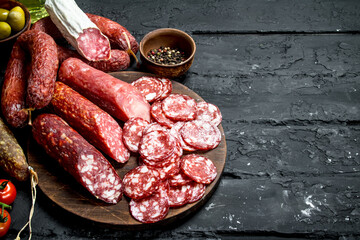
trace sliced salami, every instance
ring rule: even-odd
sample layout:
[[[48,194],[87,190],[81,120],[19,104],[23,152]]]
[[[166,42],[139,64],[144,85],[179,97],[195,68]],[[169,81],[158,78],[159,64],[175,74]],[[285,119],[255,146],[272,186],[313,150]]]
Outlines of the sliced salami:
[[[139,147],[139,152],[140,156],[148,160],[153,161],[161,161],[168,157],[173,153],[176,146],[177,141],[175,137],[171,135],[169,131],[165,130],[156,130],[143,134]]]
[[[187,175],[182,172],[177,173],[179,174],[174,175],[170,178],[168,179],[170,186],[180,186],[188,184],[191,182],[193,182],[193,180],[187,176]]]
[[[183,152],[180,144],[178,142],[173,152],[169,157],[162,159],[159,161],[153,161],[145,158],[141,158],[141,159],[143,162],[145,164],[149,166],[160,168],[166,167],[175,162],[180,162],[180,157],[182,156]]]
[[[167,128],[163,126],[156,122],[154,122],[150,124],[146,127],[145,128],[143,132],[143,134],[146,134],[152,131],[159,130],[167,130]]]
[[[145,165],[141,165],[129,171],[123,178],[124,192],[125,195],[133,199],[140,199],[149,196],[154,193],[157,189],[160,181],[159,174],[154,172],[155,170],[149,168]]]
[[[132,85],[138,89],[148,102],[153,102],[161,97],[163,93],[164,89],[163,83],[156,78],[155,77],[147,76],[143,76],[133,82],[132,81]]]
[[[217,147],[221,141],[221,133],[217,126],[214,125],[209,122],[199,120],[190,121],[185,123],[183,127],[180,129],[180,133],[185,143],[189,145],[194,148],[201,150],[209,150],[213,149]]]
[[[206,186],[205,184],[199,183],[193,181],[193,182],[190,183],[190,187],[192,188],[191,195],[190,194],[188,203],[192,203],[197,201],[201,199],[205,194]]]
[[[157,222],[165,218],[169,210],[170,204],[169,206],[168,188],[168,184],[165,182],[159,186],[159,190],[150,196],[139,200],[132,199],[129,204],[130,210],[131,215],[137,220],[144,223],[152,223]]]
[[[158,100],[162,100],[169,96],[171,94],[172,90],[172,83],[170,79],[166,78],[159,78],[159,79],[163,84],[163,92],[162,94]]]
[[[209,122],[216,126],[218,126],[221,122],[222,121],[222,117],[221,113],[219,109],[216,105],[210,103],[204,102],[198,102],[196,108],[196,120],[208,121]]]
[[[162,103],[159,101],[155,101],[151,106],[150,112],[152,117],[154,118],[156,122],[163,126],[168,127],[166,128],[171,128],[175,122],[168,118],[167,118],[162,109]]]
[[[138,152],[139,145],[143,134],[143,130],[149,125],[149,122],[141,118],[133,118],[125,122],[123,129],[123,139],[124,143],[129,150],[133,152]]]
[[[217,175],[217,171],[216,167],[212,161],[206,157],[200,155],[194,154],[190,154],[182,157],[181,162],[181,170],[190,178],[199,183],[208,184],[212,182],[216,177]]]
[[[189,185],[185,185],[181,186],[170,186],[169,197],[169,201],[170,207],[180,207],[188,203],[189,199],[191,193],[190,192],[191,189]]]
[[[192,98],[186,95],[180,94],[170,94],[169,96],[162,101],[162,109],[165,115],[165,116],[174,121],[185,121],[194,120],[196,116],[196,101]]]
[[[180,133],[180,129],[182,128],[185,123],[186,122],[179,121],[174,124],[170,131],[171,134],[177,138],[181,145],[183,149],[184,150],[190,152],[196,151],[197,149],[192,147],[185,143]]]

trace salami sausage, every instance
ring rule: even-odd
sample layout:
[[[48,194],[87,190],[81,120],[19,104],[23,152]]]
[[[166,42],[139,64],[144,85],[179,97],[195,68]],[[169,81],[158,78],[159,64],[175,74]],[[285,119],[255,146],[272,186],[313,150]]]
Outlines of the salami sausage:
[[[131,83],[131,84],[137,88],[149,103],[153,102],[161,97],[162,94],[164,90],[164,86],[162,82],[156,78],[154,77],[148,76],[144,76],[137,79]]]
[[[51,105],[56,114],[63,118],[67,123],[77,131],[88,141],[118,162],[124,163],[130,158],[130,153],[123,143],[122,140],[122,130],[118,123],[107,113],[81,95],[66,85],[60,82],[56,82],[55,91],[51,101]]]
[[[216,178],[217,174],[216,166],[214,164],[211,160],[203,156],[196,154],[190,154],[182,157],[181,166],[180,166],[183,172],[190,178],[199,183],[208,184],[210,183]]]
[[[26,56],[24,51],[20,46],[18,42],[15,42],[8,63],[5,74],[4,81],[2,89],[1,98],[1,109],[7,123],[16,128],[20,127],[24,127],[28,118],[28,112],[29,111],[25,110],[26,106],[25,100],[26,94]]]
[[[59,80],[63,82],[81,94],[106,111],[114,117],[119,119],[125,122],[131,118],[139,117],[150,122],[150,105],[143,97],[139,91],[133,86],[97,69],[90,66],[78,59],[74,58],[69,58],[62,63],[58,75]]]
[[[120,24],[109,19],[104,17],[91,14],[88,13],[86,14],[89,18],[102,32],[102,33],[108,37],[113,48],[116,48],[127,51],[131,50],[134,55],[138,52],[139,46],[139,45],[136,40],[125,27],[121,26]],[[127,42],[127,38],[129,40],[130,46],[130,48]]]
[[[124,51],[116,49],[111,50],[111,56],[109,60],[97,61],[88,61],[75,51],[58,45],[57,47],[58,51],[59,64],[60,64],[65,60],[68,58],[73,57],[81,59],[83,61],[93,67],[99,70],[106,72],[112,72],[119,71],[127,69],[130,65],[130,58],[128,54]]]
[[[36,30],[29,30],[20,35],[17,40],[21,47],[29,52],[31,56],[31,67],[27,83],[27,89],[26,104],[32,108],[40,109],[48,105],[52,97],[57,74],[58,66],[57,46],[52,37],[43,32]]]
[[[21,147],[18,143],[15,137],[11,131],[6,125],[0,117],[0,165],[2,169],[12,177],[13,177],[19,181],[24,181],[28,179],[29,175],[27,160]]]
[[[55,40],[63,38],[62,34],[61,33],[54,23],[52,21],[50,17],[45,17],[35,22],[31,27],[32,30],[38,30],[46,33],[55,39]]]
[[[117,174],[115,170],[105,157],[93,146],[89,143],[77,132],[73,129],[61,118],[53,114],[40,114],[34,121],[32,131],[34,139],[45,149],[46,153],[52,157],[84,187],[95,197],[107,203],[115,204],[121,200],[122,194],[122,180]]]
[[[108,60],[111,55],[111,49],[109,40],[91,20],[86,15],[78,6],[74,0],[47,0],[45,3],[45,7],[52,21],[60,31],[65,39],[85,58],[90,61]]]

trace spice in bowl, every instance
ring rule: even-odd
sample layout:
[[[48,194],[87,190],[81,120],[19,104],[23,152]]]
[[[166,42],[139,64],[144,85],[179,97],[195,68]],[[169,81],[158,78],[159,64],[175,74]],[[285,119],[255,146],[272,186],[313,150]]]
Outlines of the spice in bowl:
[[[151,61],[155,63],[166,65],[173,65],[178,64],[186,60],[184,52],[176,48],[165,47],[161,46],[160,48],[150,50],[147,56],[147,58]]]

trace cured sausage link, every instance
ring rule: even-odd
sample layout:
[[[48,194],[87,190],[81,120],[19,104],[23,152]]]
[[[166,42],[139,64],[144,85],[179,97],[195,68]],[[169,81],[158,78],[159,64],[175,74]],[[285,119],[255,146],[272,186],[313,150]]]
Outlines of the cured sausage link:
[[[97,69],[106,72],[114,72],[127,69],[130,65],[130,58],[128,54],[124,51],[123,50],[113,49],[111,52],[111,57],[109,60],[99,61],[93,62],[95,61],[88,61],[75,51],[58,45],[57,47],[58,51],[59,64],[60,64],[68,58],[73,57],[78,58],[84,61],[84,62]]]
[[[125,146],[122,141],[122,130],[118,123],[107,113],[81,95],[66,85],[60,82],[56,82],[55,89],[51,105],[56,114],[63,118],[68,124],[76,130],[86,139],[116,161],[122,163],[126,162],[130,156],[130,152]]]
[[[95,147],[90,144],[77,132],[68,125],[63,119],[56,115],[52,114],[41,114],[34,120],[32,132],[33,136],[37,143],[43,147],[48,155],[52,157],[84,187],[95,197],[107,203],[115,204],[121,200],[122,194],[122,181],[112,166],[107,160]]]
[[[48,105],[52,97],[58,67],[57,45],[52,37],[45,33],[37,30],[29,30],[20,35],[17,41],[23,49],[25,49],[31,54],[31,67],[27,83],[27,90],[26,103],[29,107],[39,109]]]
[[[9,61],[6,70],[2,89],[1,98],[1,109],[7,123],[16,128],[20,127],[24,127],[28,118],[28,112],[25,110],[26,106],[25,102],[26,90],[26,75],[25,52],[21,48],[17,41],[13,46],[13,47]]]
[[[149,104],[135,87],[108,74],[94,68],[76,58],[69,58],[62,63],[58,75],[58,79],[62,82],[69,86],[110,114],[114,117],[119,119],[125,122],[131,118],[139,117],[150,122],[150,106]]]

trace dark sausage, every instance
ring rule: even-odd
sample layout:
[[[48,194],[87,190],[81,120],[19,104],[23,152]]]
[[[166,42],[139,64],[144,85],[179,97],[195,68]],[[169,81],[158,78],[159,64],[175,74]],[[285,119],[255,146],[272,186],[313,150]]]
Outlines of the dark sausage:
[[[61,118],[53,114],[41,114],[34,120],[32,132],[35,140],[44,148],[48,155],[57,160],[60,165],[68,172],[84,187],[95,197],[107,203],[115,204],[121,200],[122,194],[122,181],[112,166],[104,156],[93,146],[89,143],[77,132],[73,129]]]
[[[28,179],[29,175],[28,165],[23,151],[21,147],[18,143],[15,137],[9,128],[8,128],[0,117],[0,165],[2,169],[6,172],[12,177],[13,177],[19,181],[24,181]]]
[[[66,85],[60,82],[56,82],[54,94],[50,104],[55,113],[61,117],[72,127],[77,131],[88,141],[118,162],[123,163],[129,159],[130,153],[123,143],[122,138],[122,130],[118,123],[107,113],[81,95]]]
[[[126,122],[128,119],[138,117],[148,121],[150,121],[150,105],[136,88],[130,84],[122,81],[108,74],[94,68],[76,58],[69,58],[63,62],[59,70],[58,79],[75,90],[106,111],[114,117]]]
[[[8,62],[5,74],[4,81],[2,89],[1,98],[1,109],[7,123],[16,128],[20,127],[24,127],[28,118],[28,112],[29,111],[25,110],[26,106],[25,100],[26,92],[26,54],[20,46],[17,41],[13,46],[10,58]]]

